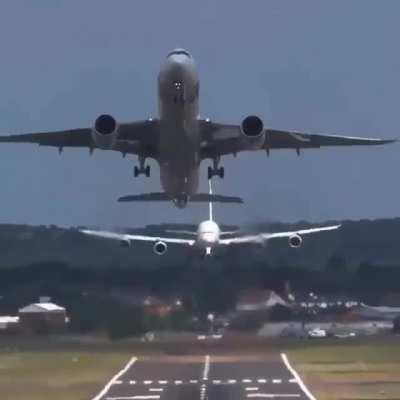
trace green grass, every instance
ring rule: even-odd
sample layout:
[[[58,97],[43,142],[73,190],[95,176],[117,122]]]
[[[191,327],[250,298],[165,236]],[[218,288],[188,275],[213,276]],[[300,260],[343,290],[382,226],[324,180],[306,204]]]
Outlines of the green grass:
[[[102,353],[78,351],[53,351],[13,352],[0,352],[0,377],[1,399],[24,400],[22,399],[37,400],[57,399],[62,400],[88,400],[100,391],[104,385],[130,358],[129,353],[116,353],[108,352]]]
[[[316,342],[312,345],[307,344],[307,347],[289,349],[288,354],[295,367],[318,400],[351,400],[396,399],[400,399],[400,340],[396,338],[383,338],[379,340],[372,340],[333,342]]]

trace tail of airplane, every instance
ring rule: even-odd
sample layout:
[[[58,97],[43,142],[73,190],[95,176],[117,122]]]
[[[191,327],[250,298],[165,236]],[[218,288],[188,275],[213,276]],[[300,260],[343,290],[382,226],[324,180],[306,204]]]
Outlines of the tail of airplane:
[[[215,194],[210,195],[209,193],[199,193],[190,197],[189,202],[215,202],[224,203],[243,204],[243,200],[239,197],[233,196],[227,196]],[[129,195],[123,196],[118,198],[118,202],[126,202],[157,201],[155,202],[164,201],[169,201],[173,200],[166,193],[160,192],[156,192],[154,193],[147,193],[135,195]]]

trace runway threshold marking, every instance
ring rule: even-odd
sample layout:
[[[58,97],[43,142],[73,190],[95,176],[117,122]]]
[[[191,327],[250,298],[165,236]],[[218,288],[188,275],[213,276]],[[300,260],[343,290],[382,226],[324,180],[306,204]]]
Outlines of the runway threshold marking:
[[[311,400],[316,400],[316,399],[306,386],[297,372],[291,365],[286,354],[285,353],[281,353],[281,357],[283,362],[287,368],[291,373],[295,379],[305,395]]]
[[[104,387],[99,394],[92,398],[92,400],[100,400],[103,396],[107,395],[106,394],[114,383],[119,380],[120,377],[129,370],[130,367],[137,361],[137,357],[132,357],[124,367],[123,369],[122,369],[118,372],[112,378]]]

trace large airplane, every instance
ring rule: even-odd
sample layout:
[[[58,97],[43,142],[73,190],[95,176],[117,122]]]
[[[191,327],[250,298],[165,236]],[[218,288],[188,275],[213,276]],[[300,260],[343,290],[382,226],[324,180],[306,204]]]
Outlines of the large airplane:
[[[113,232],[81,229],[82,233],[96,237],[118,241],[122,247],[131,247],[134,242],[148,242],[153,244],[153,252],[158,255],[163,255],[167,252],[168,244],[181,245],[192,248],[201,252],[203,257],[210,256],[217,247],[245,244],[252,244],[263,245],[271,239],[282,238],[287,238],[290,247],[297,248],[301,246],[303,241],[302,236],[325,231],[330,231],[338,229],[341,225],[336,225],[285,232],[267,233],[259,233],[254,235],[234,236],[238,232],[223,232],[214,220],[213,215],[213,202],[209,201],[209,219],[200,223],[196,232],[184,231],[172,231],[175,233],[180,233],[186,235],[192,235],[194,239],[149,236],[125,234]],[[212,199],[212,191],[211,180],[209,180],[209,193]],[[232,236],[228,238],[222,238],[227,235]]]
[[[159,163],[161,186],[165,192],[140,195],[126,196],[119,200],[124,201],[172,200],[178,207],[184,207],[189,200],[208,201],[207,195],[198,195],[199,169],[201,161],[207,159],[212,160],[212,167],[208,166],[208,178],[215,176],[224,177],[225,170],[220,164],[221,157],[230,154],[234,155],[243,151],[263,150],[268,154],[273,149],[295,149],[299,155],[301,149],[318,148],[326,146],[373,145],[389,143],[393,140],[302,133],[268,128],[258,116],[250,115],[243,119],[240,124],[223,124],[199,116],[199,77],[193,57],[185,49],[175,49],[168,54],[158,76],[158,95],[159,117],[140,121],[120,123],[111,115],[104,114],[97,117],[92,127],[59,131],[0,136],[0,142],[36,143],[43,146],[55,146],[61,152],[64,147],[87,147],[91,153],[96,149],[119,151],[122,155],[133,154],[138,156],[138,164],[134,168],[134,176],[144,175],[150,177],[150,166],[145,164],[148,157],[154,159]]]

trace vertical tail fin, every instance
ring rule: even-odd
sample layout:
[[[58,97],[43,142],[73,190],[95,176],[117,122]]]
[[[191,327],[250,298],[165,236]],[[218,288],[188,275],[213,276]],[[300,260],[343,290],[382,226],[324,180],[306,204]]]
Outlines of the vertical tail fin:
[[[210,197],[209,204],[209,220],[212,221],[213,221],[213,211],[212,194],[212,186],[211,179],[208,180],[209,186],[209,193]]]

